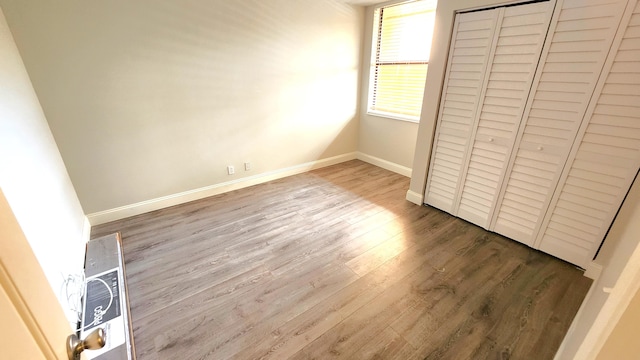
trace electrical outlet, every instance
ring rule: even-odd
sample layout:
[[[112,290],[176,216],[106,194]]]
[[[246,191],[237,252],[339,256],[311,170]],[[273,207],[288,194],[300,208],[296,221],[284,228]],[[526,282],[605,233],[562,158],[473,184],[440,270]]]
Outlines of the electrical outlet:
[[[244,165],[245,171],[250,171],[251,169],[251,163],[249,162],[245,162]]]
[[[226,167],[228,168],[227,169],[228,175],[233,175],[235,172],[234,166],[230,165]]]

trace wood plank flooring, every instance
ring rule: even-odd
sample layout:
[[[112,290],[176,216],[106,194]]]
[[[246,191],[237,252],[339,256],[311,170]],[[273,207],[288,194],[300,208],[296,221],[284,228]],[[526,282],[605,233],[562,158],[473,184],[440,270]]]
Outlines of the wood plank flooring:
[[[122,233],[137,356],[138,360],[164,359],[552,359],[591,283],[576,267],[431,208],[415,206],[404,199],[410,179],[356,160],[92,228],[93,238],[118,231]]]

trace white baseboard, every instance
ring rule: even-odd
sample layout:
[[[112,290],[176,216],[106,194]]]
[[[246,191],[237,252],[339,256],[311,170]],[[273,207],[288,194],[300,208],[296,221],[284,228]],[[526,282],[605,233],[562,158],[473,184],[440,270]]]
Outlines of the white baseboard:
[[[89,241],[90,239],[91,228],[91,224],[87,215],[84,218],[84,221],[82,233],[82,241],[85,243]]]
[[[422,206],[423,204],[424,199],[422,195],[422,194],[414,192],[415,191],[408,190],[406,196],[406,200],[407,200],[417,205],[418,205]]]
[[[382,168],[399,174],[407,177],[411,177],[412,169],[383,159],[360,152],[357,152],[357,159],[364,161]]]
[[[196,200],[243,188],[320,168],[355,159],[357,158],[357,153],[353,152],[336,156],[263,173],[255,175],[179,193],[157,198],[108,210],[98,212],[86,215],[92,227],[93,226],[129,217]]]
[[[603,266],[593,261],[588,264],[588,265],[584,273],[584,276],[591,279],[595,281],[596,280],[598,279],[603,269]]]

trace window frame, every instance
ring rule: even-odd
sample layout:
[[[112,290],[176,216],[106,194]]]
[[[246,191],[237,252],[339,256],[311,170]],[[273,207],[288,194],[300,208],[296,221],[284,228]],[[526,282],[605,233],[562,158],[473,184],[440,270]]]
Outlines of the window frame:
[[[412,64],[429,65],[429,60],[425,61],[421,61],[409,62],[405,61],[387,62],[380,63],[376,60],[379,56],[380,38],[381,25],[383,13],[380,9],[406,4],[422,0],[403,0],[399,1],[390,1],[373,6],[372,17],[371,38],[370,57],[368,60],[369,71],[368,78],[368,86],[366,104],[366,111],[367,115],[397,120],[419,124],[422,112],[422,108],[418,117],[372,109],[376,88],[375,84],[376,70],[378,66],[383,65],[408,65]],[[423,98],[426,81],[426,77],[423,85]],[[378,16],[375,15],[379,12]]]

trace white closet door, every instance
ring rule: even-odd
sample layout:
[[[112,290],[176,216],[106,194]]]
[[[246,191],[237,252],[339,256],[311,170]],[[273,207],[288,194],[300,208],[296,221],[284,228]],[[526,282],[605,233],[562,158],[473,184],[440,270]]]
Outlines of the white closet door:
[[[438,123],[435,136],[429,176],[425,196],[425,202],[448,212],[452,212],[462,169],[469,142],[479,100],[484,81],[498,14],[497,9],[456,15],[454,29],[440,108]]]
[[[512,150],[541,53],[553,9],[552,3],[545,2],[501,8],[497,28],[497,40],[490,60],[488,81],[479,104],[479,118],[473,133],[473,143],[463,169],[463,180],[459,196],[458,209],[453,211],[460,217],[482,227],[488,228],[491,215],[495,209],[498,192],[506,171],[509,155]]]
[[[627,0],[608,0],[605,5],[602,0],[558,0],[560,11],[550,30],[551,41],[547,41],[524,116],[525,126],[521,127],[516,142],[517,150],[512,153],[506,178],[498,202],[499,206],[493,217],[491,229],[499,233],[531,246],[539,230],[584,115],[602,69],[626,4]]]
[[[559,185],[561,190],[557,191],[543,225],[543,230],[538,237],[539,249],[583,267],[591,261],[623,200],[640,166],[640,5],[632,1],[628,13],[623,19],[620,34],[614,43],[611,58],[606,64],[603,78],[597,89],[586,118],[577,142]]]

